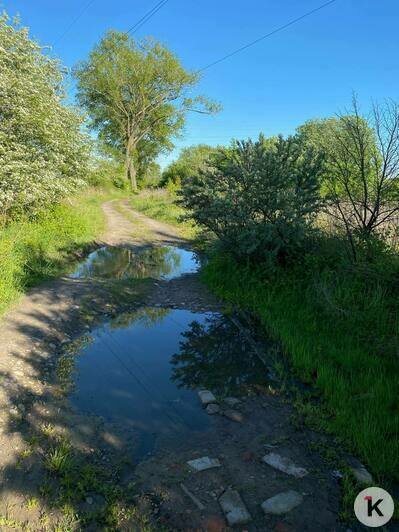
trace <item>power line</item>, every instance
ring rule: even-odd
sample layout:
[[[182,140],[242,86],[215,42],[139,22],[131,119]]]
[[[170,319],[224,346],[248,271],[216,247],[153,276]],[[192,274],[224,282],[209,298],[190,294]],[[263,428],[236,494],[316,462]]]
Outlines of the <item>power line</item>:
[[[311,15],[320,10],[330,5],[337,0],[330,0],[321,5],[288,22],[281,26],[245,45],[227,54],[219,59],[214,61],[197,71],[199,73],[218,64],[223,61],[241,52],[265,39],[279,32]]]
[[[94,2],[96,0],[89,0],[82,9],[77,16],[76,16],[65,30],[58,38],[53,44],[54,46],[58,44],[70,30],[73,26],[81,17],[86,11]]]
[[[133,378],[143,389],[148,395],[150,399],[154,398],[154,394],[137,376],[124,362],[121,358],[107,341],[106,342],[103,336],[102,340],[105,345],[111,353],[115,358],[121,365]],[[176,420],[171,417],[165,407],[163,410],[167,418],[174,424],[176,423]],[[191,427],[186,423],[182,417],[177,414],[180,418],[180,422],[184,425]],[[107,331],[106,333],[111,337],[111,336]]]
[[[170,0],[162,0],[159,2],[140,19],[125,33],[129,34],[130,32],[134,33],[139,29],[151,18]]]

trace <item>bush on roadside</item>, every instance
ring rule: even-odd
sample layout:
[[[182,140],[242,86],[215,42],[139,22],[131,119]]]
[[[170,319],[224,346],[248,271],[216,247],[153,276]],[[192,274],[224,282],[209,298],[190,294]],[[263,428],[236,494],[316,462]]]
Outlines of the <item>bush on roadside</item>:
[[[319,179],[322,166],[321,156],[316,154],[312,148],[304,146],[297,137],[279,137],[270,142],[261,135],[257,141],[235,141],[232,146],[226,149],[219,149],[211,158],[208,165],[191,178],[184,182],[180,194],[180,202],[195,222],[215,234],[226,249],[239,259],[248,258],[264,260],[274,263],[285,263],[306,247],[313,231],[312,222],[320,206]]]
[[[43,53],[41,46],[29,37],[28,30],[9,20],[3,13],[0,17],[0,215],[0,221],[7,221],[12,217],[35,212],[50,204],[56,203],[85,183],[88,157],[88,145],[87,138],[81,131],[82,117],[72,108],[65,104],[63,87],[64,75],[57,60],[52,59]]]

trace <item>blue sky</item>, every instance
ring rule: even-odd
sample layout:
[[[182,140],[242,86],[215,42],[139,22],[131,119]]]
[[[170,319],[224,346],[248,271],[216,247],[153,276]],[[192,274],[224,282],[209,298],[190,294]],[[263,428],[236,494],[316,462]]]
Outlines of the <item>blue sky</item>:
[[[267,135],[292,132],[307,119],[331,115],[349,105],[353,90],[357,93],[363,110],[368,109],[372,99],[399,98],[399,3],[395,0],[337,0],[336,2],[294,25],[204,72],[197,91],[221,103],[224,109],[218,116],[189,115],[183,139],[178,141],[175,152],[159,160],[163,165],[175,157],[180,147],[198,143],[220,144],[229,142],[231,138],[246,138],[262,131]],[[177,54],[187,68],[198,69],[321,4],[323,0],[248,0],[244,2],[231,0],[170,0],[134,36],[153,35]],[[84,58],[107,29],[127,30],[156,4],[156,0],[94,0],[81,17],[54,47],[53,52],[69,67]],[[23,24],[31,27],[31,34],[44,45],[50,45],[57,41],[88,1],[84,0],[0,0],[0,5],[11,15],[19,14]]]

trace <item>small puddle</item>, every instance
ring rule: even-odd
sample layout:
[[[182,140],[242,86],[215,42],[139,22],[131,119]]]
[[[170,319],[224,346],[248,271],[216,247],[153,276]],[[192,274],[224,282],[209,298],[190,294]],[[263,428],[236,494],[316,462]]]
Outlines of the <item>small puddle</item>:
[[[75,386],[71,396],[72,404],[81,411],[101,416],[121,428],[133,433],[136,444],[135,460],[139,460],[152,450],[158,439],[164,436],[177,442],[182,439],[182,434],[208,429],[211,420],[201,406],[195,388],[209,388],[221,396],[234,394],[239,395],[250,384],[266,384],[266,370],[256,355],[251,354],[251,349],[228,318],[212,313],[196,313],[188,311],[157,308],[144,308],[134,312],[122,314],[117,318],[91,332],[91,341],[85,344],[76,358]]]
[[[199,267],[199,260],[195,252],[172,246],[164,246],[147,248],[140,251],[120,247],[104,246],[89,254],[87,258],[68,277],[75,278],[103,278],[121,280],[129,278],[141,279],[148,278],[153,278],[167,280],[173,279],[184,274],[195,273]]]

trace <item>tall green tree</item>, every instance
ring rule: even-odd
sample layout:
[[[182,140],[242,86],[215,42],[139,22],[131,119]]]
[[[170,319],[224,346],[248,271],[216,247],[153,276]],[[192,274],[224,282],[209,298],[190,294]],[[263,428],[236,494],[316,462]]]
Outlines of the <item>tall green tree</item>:
[[[189,110],[201,112],[211,112],[216,110],[216,106],[203,97],[199,96],[192,98],[187,97],[187,91],[196,85],[199,78],[198,74],[185,70],[178,59],[173,53],[156,41],[148,40],[137,42],[124,32],[109,31],[91,53],[87,61],[81,63],[76,67],[75,72],[78,82],[78,100],[87,111],[91,119],[91,124],[104,142],[117,147],[125,153],[126,177],[130,179],[133,190],[137,190],[137,167],[135,163],[135,154],[139,148],[139,143],[145,140],[151,142],[160,137],[167,139],[173,137],[184,124],[185,113]]]
[[[182,149],[180,154],[177,160],[172,162],[163,172],[161,184],[164,185],[171,183],[179,185],[191,177],[197,174],[199,170],[205,167],[206,162],[209,158],[218,149],[205,144],[197,144],[199,145],[190,146]]]
[[[43,53],[40,45],[29,37],[28,29],[9,19],[5,14],[0,19],[0,215],[3,219],[16,214],[30,212],[46,204],[56,202],[83,184],[86,176],[88,156],[88,146],[87,139],[81,132],[82,117],[64,102],[63,77],[59,62],[50,58]]]

